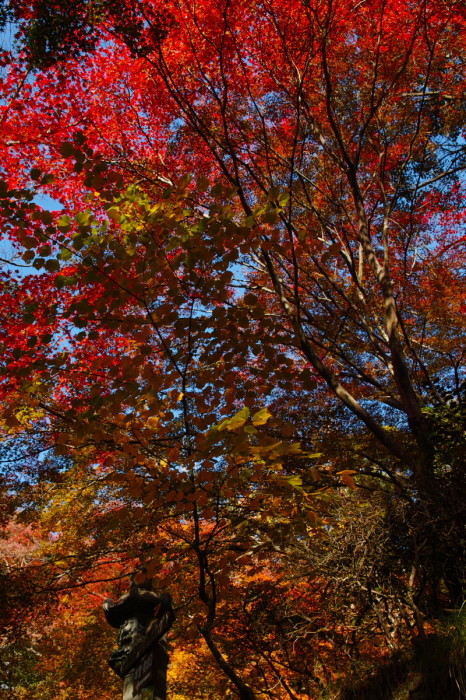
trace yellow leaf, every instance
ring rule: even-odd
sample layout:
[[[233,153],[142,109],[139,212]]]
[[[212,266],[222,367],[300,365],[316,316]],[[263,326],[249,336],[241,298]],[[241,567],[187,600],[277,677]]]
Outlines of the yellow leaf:
[[[288,477],[287,476],[286,481],[293,487],[298,488],[302,486],[302,478],[299,476],[296,475]]]
[[[225,430],[231,431],[236,429],[244,425],[248,418],[250,414],[249,408],[244,407],[232,417],[221,422],[218,426],[218,430],[221,431]]]
[[[272,415],[267,408],[262,408],[253,415],[251,419],[254,426],[261,425],[265,424]]]

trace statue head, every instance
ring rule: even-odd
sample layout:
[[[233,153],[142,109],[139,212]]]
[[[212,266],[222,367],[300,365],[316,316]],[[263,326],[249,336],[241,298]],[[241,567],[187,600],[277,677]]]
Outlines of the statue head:
[[[136,618],[130,618],[123,623],[119,629],[118,644],[119,650],[126,650],[130,651],[139,640],[144,636],[145,626]]]

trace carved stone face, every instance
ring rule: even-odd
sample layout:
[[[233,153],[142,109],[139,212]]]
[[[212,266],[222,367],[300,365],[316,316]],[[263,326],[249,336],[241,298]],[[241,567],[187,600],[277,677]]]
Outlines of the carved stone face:
[[[135,618],[131,618],[123,623],[123,624],[120,628],[118,641],[118,645],[120,650],[132,648],[136,642],[144,635],[145,627]]]

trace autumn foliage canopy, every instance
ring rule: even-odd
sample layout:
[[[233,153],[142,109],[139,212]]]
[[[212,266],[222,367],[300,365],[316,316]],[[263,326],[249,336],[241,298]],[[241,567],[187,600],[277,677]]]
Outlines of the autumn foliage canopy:
[[[466,639],[461,614],[464,566],[464,348],[465,100],[464,7],[454,0],[54,0],[18,0],[0,4],[4,33],[0,111],[2,259],[0,305],[1,502],[3,507],[0,588],[7,603],[0,642],[7,663],[0,679],[0,697],[56,699],[117,698],[120,684],[104,664],[115,639],[100,613],[103,599],[127,590],[129,576],[172,594],[178,614],[171,641],[170,698],[387,698],[410,683],[428,699],[434,686],[452,699],[466,688],[460,665]],[[425,662],[429,649],[438,659],[437,669]]]

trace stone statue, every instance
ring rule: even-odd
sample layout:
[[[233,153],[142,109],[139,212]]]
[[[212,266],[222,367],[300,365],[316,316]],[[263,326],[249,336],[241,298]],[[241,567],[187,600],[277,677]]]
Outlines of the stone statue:
[[[110,599],[105,600],[103,607],[107,622],[113,627],[119,629],[118,648],[112,652],[109,661],[111,667],[122,679],[145,653],[157,643],[163,642],[163,638],[172,625],[175,617],[171,602],[171,598],[167,593],[159,596],[152,590],[150,585],[140,586],[132,582],[128,593],[124,595],[116,602]]]

